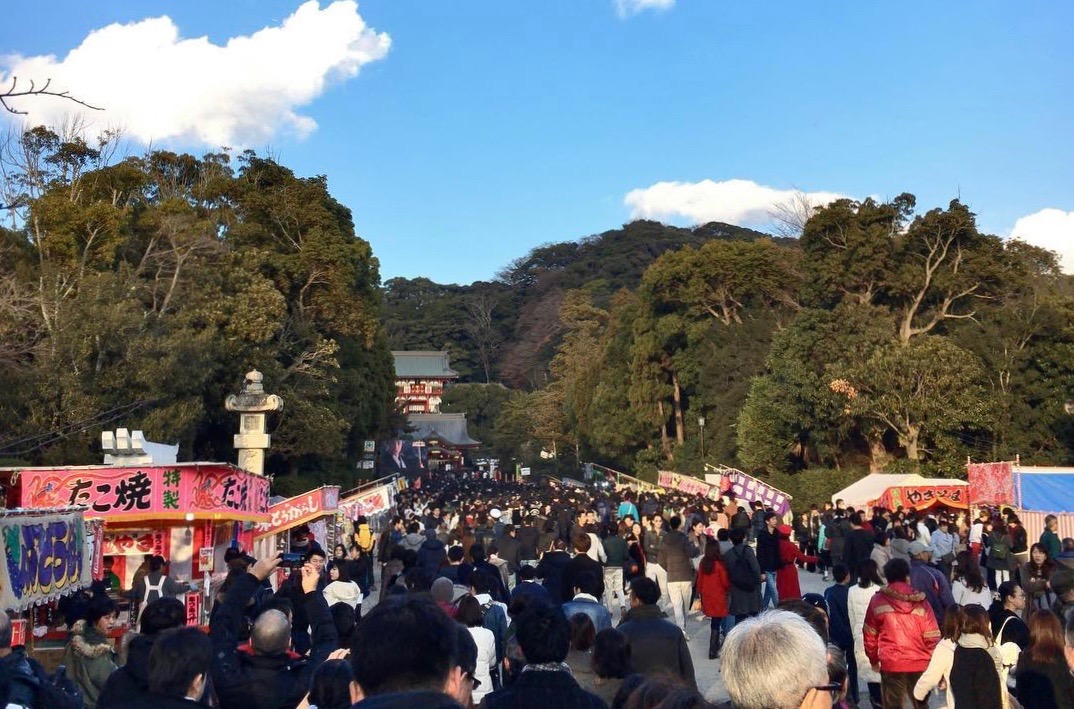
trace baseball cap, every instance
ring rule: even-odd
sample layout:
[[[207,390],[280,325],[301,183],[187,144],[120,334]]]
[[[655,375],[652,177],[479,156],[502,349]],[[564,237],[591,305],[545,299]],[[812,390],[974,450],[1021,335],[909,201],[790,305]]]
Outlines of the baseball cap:
[[[930,551],[929,549],[925,544],[920,541],[914,541],[909,544],[907,551],[909,556],[914,557],[922,553]]]

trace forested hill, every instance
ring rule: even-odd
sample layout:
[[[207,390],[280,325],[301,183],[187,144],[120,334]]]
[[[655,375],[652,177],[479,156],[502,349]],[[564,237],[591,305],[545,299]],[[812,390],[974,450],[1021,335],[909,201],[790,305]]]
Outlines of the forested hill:
[[[462,381],[500,381],[516,388],[542,385],[548,364],[562,333],[559,312],[566,292],[576,288],[588,291],[597,305],[607,305],[615,291],[637,288],[645,271],[661,254],[688,246],[697,247],[711,240],[753,241],[771,236],[746,228],[714,221],[691,229],[665,225],[654,221],[635,221],[620,228],[577,240],[542,245],[507,265],[492,282],[476,282],[467,286],[438,284],[426,278],[393,278],[384,284],[383,320],[392,349],[448,349],[453,367],[460,373]]]

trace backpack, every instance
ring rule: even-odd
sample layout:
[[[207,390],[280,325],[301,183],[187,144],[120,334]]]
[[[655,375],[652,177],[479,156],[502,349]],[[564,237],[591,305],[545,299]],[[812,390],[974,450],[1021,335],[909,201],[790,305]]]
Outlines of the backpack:
[[[743,591],[753,591],[760,587],[760,580],[759,575],[755,574],[741,551],[737,552],[733,551],[728,555],[731,556],[731,562],[727,564],[729,577],[733,586]]]
[[[992,541],[989,554],[992,558],[998,560],[1006,559],[1010,550],[1007,537],[998,537]]]
[[[362,524],[359,527],[355,535],[355,541],[360,550],[365,553],[369,553],[373,548],[374,544],[373,535],[368,524]]]

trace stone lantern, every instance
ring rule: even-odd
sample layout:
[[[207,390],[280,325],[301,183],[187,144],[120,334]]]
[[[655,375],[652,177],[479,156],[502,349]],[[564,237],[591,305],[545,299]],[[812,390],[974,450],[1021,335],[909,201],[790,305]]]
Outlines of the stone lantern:
[[[238,466],[248,472],[263,476],[264,468],[265,450],[270,447],[271,437],[266,431],[267,413],[283,410],[283,401],[279,396],[265,393],[262,373],[255,370],[246,374],[243,387],[239,394],[228,396],[225,402],[225,408],[240,415],[239,433],[234,436],[234,446],[238,451]]]

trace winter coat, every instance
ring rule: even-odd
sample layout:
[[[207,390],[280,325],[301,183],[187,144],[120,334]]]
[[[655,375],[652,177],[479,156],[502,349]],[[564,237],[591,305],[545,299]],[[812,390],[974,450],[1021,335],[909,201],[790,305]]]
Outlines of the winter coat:
[[[951,590],[950,584],[945,574],[933,565],[918,559],[911,559],[910,583],[915,589],[924,594],[938,624],[942,620],[946,609],[955,603]]]
[[[853,647],[853,637],[850,625],[849,612],[849,587],[844,584],[836,584],[825,589],[823,596],[828,606],[829,624],[829,633],[831,642],[844,651],[850,651]]]
[[[586,571],[593,574],[597,582],[598,587],[595,595],[599,598],[604,596],[604,579],[603,566],[589,557],[585,554],[579,553],[568,562],[563,571],[561,592],[565,601],[574,597],[574,588],[577,588],[579,576]]]
[[[71,630],[71,637],[66,649],[63,661],[67,668],[67,674],[82,690],[86,709],[95,709],[101,692],[109,677],[117,669],[113,643],[83,619],[75,623]]]
[[[41,677],[43,670],[37,662],[26,656],[24,648],[18,647],[13,649],[11,653],[4,657],[0,657],[0,700],[6,699],[6,707],[25,707],[36,706]]]
[[[498,551],[497,556],[507,562],[509,572],[514,574],[518,570],[521,560],[521,544],[517,536],[503,535],[497,541]]]
[[[697,548],[689,542],[685,534],[676,529],[665,534],[658,553],[657,562],[667,573],[667,579],[668,583],[679,582],[694,582],[694,569],[690,559],[697,555]]]
[[[980,605],[986,609],[991,605],[992,599],[992,595],[990,589],[985,585],[980,590],[976,591],[970,588],[960,579],[956,579],[952,584],[952,596],[954,600],[958,605],[963,606],[974,604]]]
[[[1006,609],[998,601],[992,603],[989,608],[990,626],[996,647],[1008,643],[1015,643],[1021,652],[1029,648],[1030,640],[1028,625],[1014,612]]]
[[[892,551],[889,544],[884,546],[879,545],[874,542],[873,548],[870,557],[873,561],[877,563],[878,571],[882,579],[884,578],[883,569],[887,562],[891,560],[892,556]]]
[[[844,563],[850,571],[853,577],[856,578],[859,564],[866,559],[870,558],[874,545],[875,534],[863,528],[855,529],[851,528],[847,535],[843,553]]]
[[[707,618],[722,618],[728,616],[728,595],[731,589],[731,585],[725,564],[721,560],[714,563],[712,572],[706,574],[703,570],[699,570],[696,584],[698,593],[701,598],[702,610]]]
[[[325,587],[323,594],[329,607],[341,602],[346,604],[353,608],[360,608],[363,599],[363,595],[357,583],[353,582],[333,581]]]
[[[602,540],[602,544],[606,555],[608,568],[622,568],[629,559],[627,544],[624,538],[618,535],[611,535]]]
[[[986,637],[976,634],[964,634],[959,638],[954,652],[949,683],[949,693],[955,705],[977,709],[1004,709],[1003,693],[1006,691],[1001,682],[1000,660],[997,651]]]
[[[854,654],[857,666],[859,679],[866,682],[880,682],[879,674],[873,671],[864,650],[863,635],[864,622],[869,603],[874,595],[879,591],[880,587],[875,585],[863,588],[859,585],[855,585],[850,588],[847,601],[849,621],[854,642]]]
[[[247,655],[239,651],[238,644],[244,622],[242,610],[260,584],[256,577],[248,573],[235,581],[218,612],[210,622],[210,636],[213,652],[210,674],[222,709],[256,707],[260,709],[293,709],[306,696],[313,673],[336,647],[338,642],[337,633],[324,595],[316,590],[301,596],[312,631],[312,647],[309,659],[295,659],[286,653],[271,655]]]
[[[742,589],[731,583],[728,608],[729,615],[746,615],[759,613],[761,609],[761,596],[760,585],[750,590]],[[730,578],[730,566],[735,563],[745,563],[759,579],[761,573],[759,565],[753,550],[744,543],[733,547],[724,557]],[[737,561],[738,556],[742,558],[742,562]]]
[[[758,533],[756,547],[756,556],[761,571],[768,572],[776,572],[781,566],[781,555],[778,535],[774,532],[769,532],[767,528],[763,528]]]
[[[913,690],[914,697],[920,701],[924,701],[930,691],[937,687],[942,680],[947,684],[946,701],[942,706],[948,709],[954,709],[954,701],[950,686],[950,675],[956,646],[953,640],[947,639],[942,639],[935,648],[925,671],[919,678]]]
[[[610,612],[598,599],[585,593],[577,594],[571,601],[562,604],[563,615],[569,620],[576,614],[582,614],[588,616],[592,621],[597,632],[612,628],[612,620]]]
[[[445,545],[439,539],[435,538],[428,538],[422,543],[417,552],[417,557],[416,566],[424,572],[429,579],[434,579],[437,577],[439,568],[447,562],[447,551]]]
[[[485,696],[483,706],[487,709],[547,709],[551,707],[568,707],[580,709],[605,709],[606,705],[602,699],[580,687],[569,671],[565,669],[560,671],[523,671],[512,684]]]
[[[1019,659],[1016,672],[1017,682],[1015,696],[1023,706],[1035,709],[1074,709],[1074,680],[1062,655],[1056,657],[1049,663],[1039,663],[1032,661],[1027,653],[1023,653]]]
[[[398,545],[401,549],[406,549],[414,551],[416,554],[426,540],[426,536],[420,533],[415,532],[406,534],[399,542]]]
[[[516,535],[520,546],[520,556],[521,560],[537,560],[542,549],[538,549],[540,541],[540,533],[538,529],[531,524],[525,524],[519,528]]]
[[[475,705],[480,703],[482,697],[491,692],[492,684],[490,668],[496,665],[497,659],[495,637],[491,631],[483,627],[471,627],[467,629],[473,638],[478,649],[477,662],[474,677],[481,682],[480,687],[473,692],[473,699]]]
[[[803,554],[795,544],[785,538],[780,538],[778,548],[781,565],[776,572],[776,583],[779,601],[801,598],[801,593],[797,569],[794,562],[799,561],[806,563],[815,563],[819,561],[818,557]]]
[[[935,617],[927,603],[924,594],[904,582],[897,582],[884,587],[871,599],[864,623],[863,642],[870,664],[878,664],[881,670],[887,672],[923,672],[927,667],[934,649],[940,638],[940,633]]]
[[[1062,545],[1059,536],[1053,531],[1049,529],[1045,529],[1042,533],[1039,539],[1040,544],[1044,547],[1048,554],[1048,558],[1054,560],[1062,553]]]
[[[196,708],[200,705],[183,697],[165,696],[146,692],[142,695],[119,704],[113,705],[116,709],[187,709]]]
[[[1001,528],[995,530],[989,535],[988,556],[985,566],[989,569],[999,571],[1013,571],[1016,567],[1017,561],[1014,556],[1014,552],[1012,548],[1013,540],[1007,530]],[[1006,555],[1002,558],[998,558],[993,552],[993,547],[999,543],[1006,545],[1007,549]]]
[[[559,604],[573,596],[573,588],[565,594],[563,588],[563,576],[567,565],[571,561],[571,557],[564,551],[554,551],[545,554],[540,561],[536,570],[537,577],[541,579],[551,598],[554,603]]]
[[[672,622],[666,619],[666,615],[655,605],[643,604],[630,609],[624,616],[618,627],[628,638],[631,649],[631,655],[635,671],[644,674],[664,672],[681,678],[691,686],[697,687],[691,655],[682,630]]]
[[[137,700],[149,694],[148,684],[149,658],[155,637],[143,635],[135,635],[131,640],[128,647],[126,664],[111,674],[99,695],[98,705],[105,709],[124,703]]]

